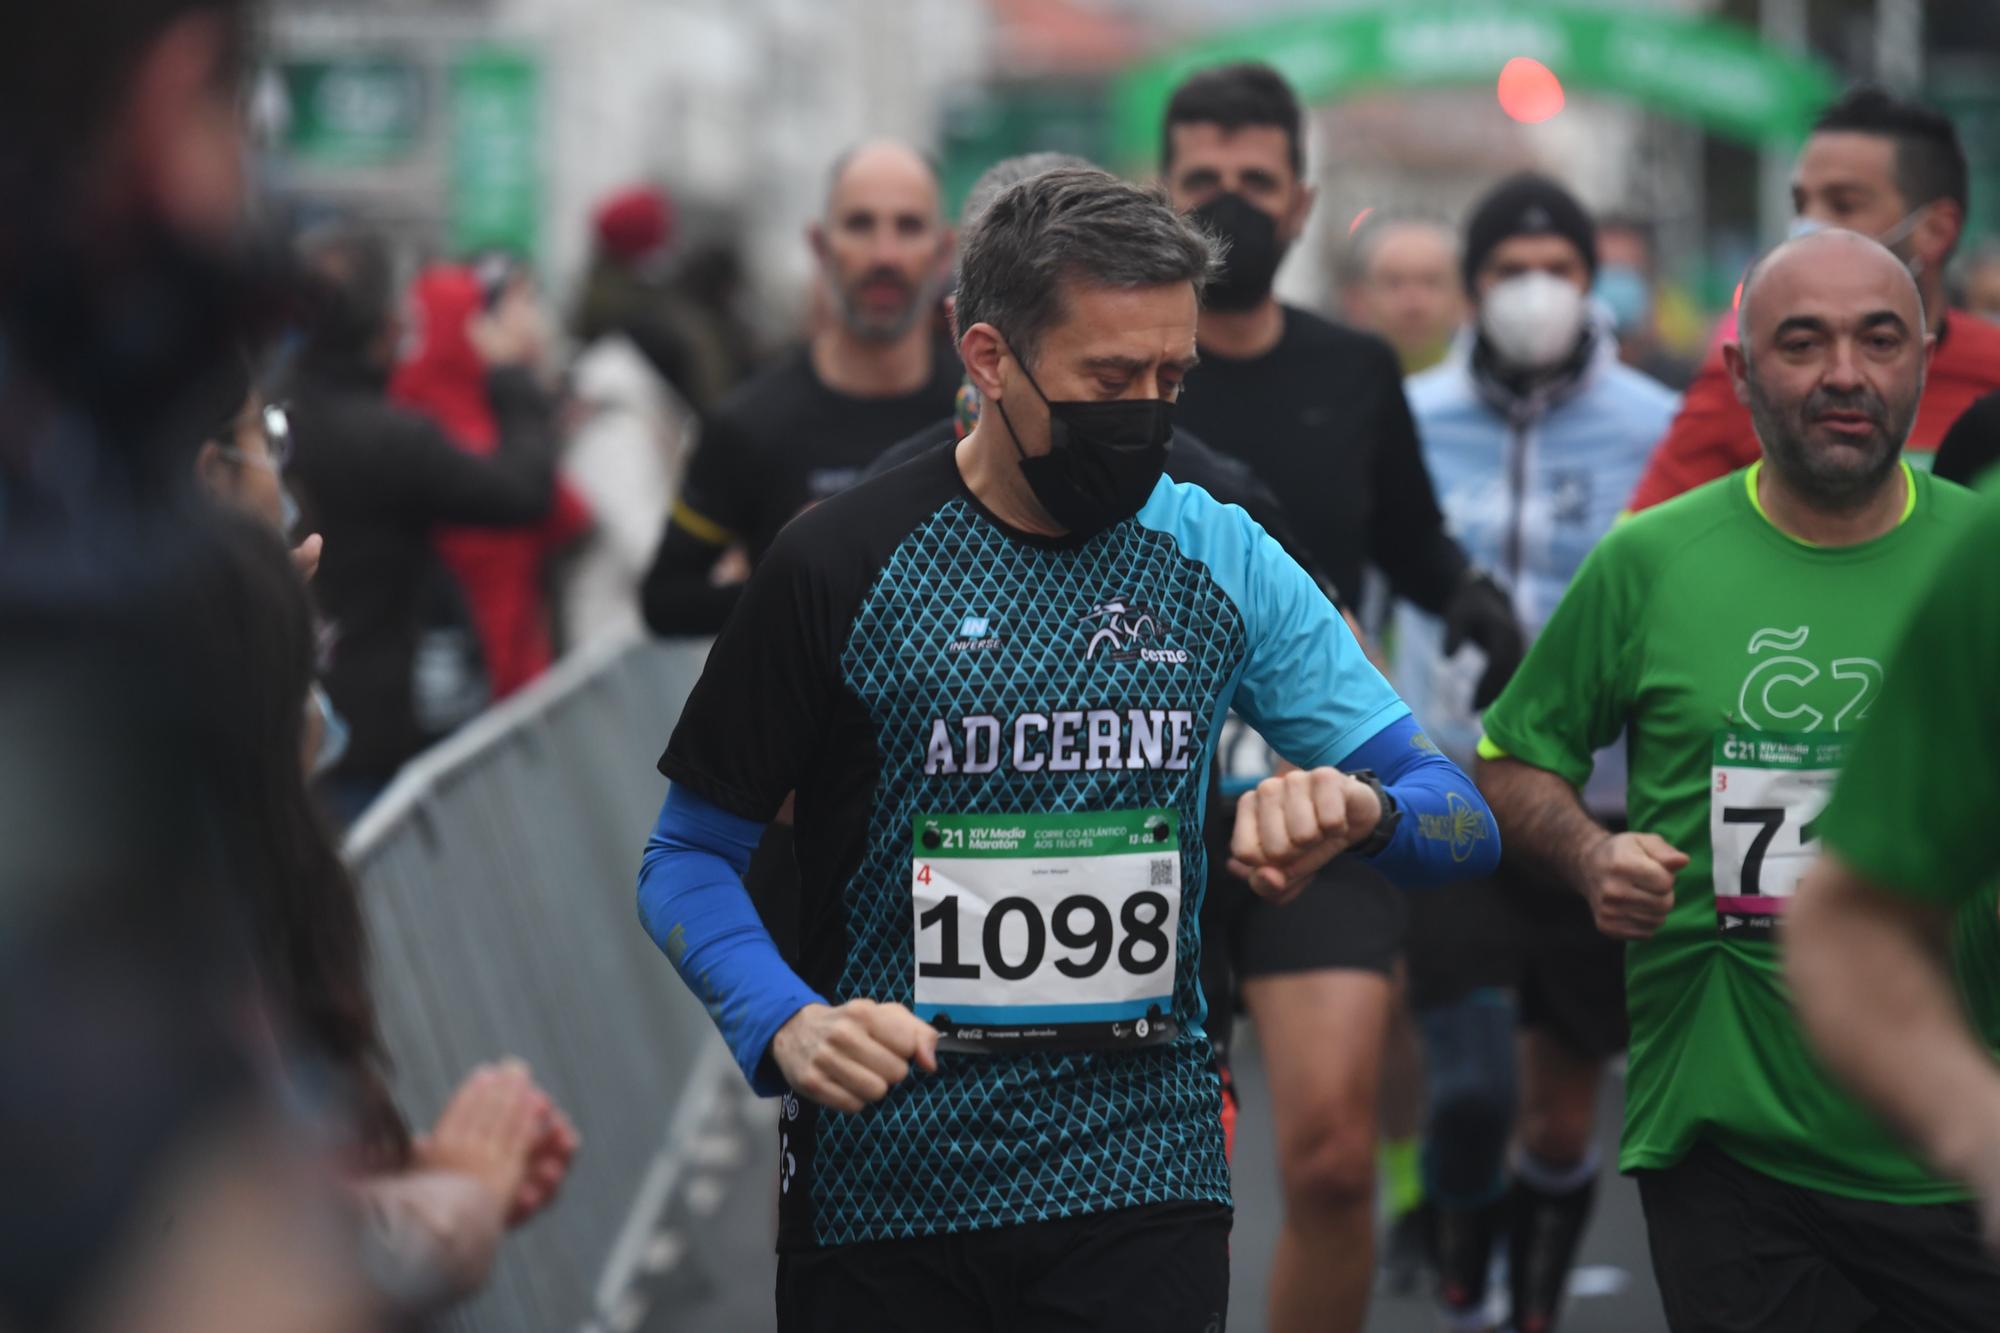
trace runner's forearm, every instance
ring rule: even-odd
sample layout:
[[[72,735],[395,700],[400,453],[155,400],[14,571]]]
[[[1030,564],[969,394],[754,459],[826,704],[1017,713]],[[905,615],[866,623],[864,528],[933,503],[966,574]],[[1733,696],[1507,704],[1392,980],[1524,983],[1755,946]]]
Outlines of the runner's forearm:
[[[808,1004],[826,1003],[785,964],[741,881],[762,832],[762,824],[730,814],[676,783],[670,789],[643,858],[638,887],[639,914],[649,934],[710,1013],[753,1089],[769,1097],[785,1090],[774,1063],[767,1059],[772,1038],[790,1017]]]
[[[2000,1141],[2000,1070],[1969,1028],[1950,970],[1947,910],[1882,894],[1838,862],[1824,859],[1802,886],[1787,915],[1784,936],[1787,974],[1800,1018],[1822,1058],[1852,1090],[1908,1135],[1942,1172],[1965,1180],[1974,1161]]]
[[[1555,877],[1580,894],[1585,888],[1584,857],[1608,832],[1584,810],[1576,791],[1562,776],[1510,758],[1481,759],[1475,769],[1478,785],[1506,839],[1508,859]]]

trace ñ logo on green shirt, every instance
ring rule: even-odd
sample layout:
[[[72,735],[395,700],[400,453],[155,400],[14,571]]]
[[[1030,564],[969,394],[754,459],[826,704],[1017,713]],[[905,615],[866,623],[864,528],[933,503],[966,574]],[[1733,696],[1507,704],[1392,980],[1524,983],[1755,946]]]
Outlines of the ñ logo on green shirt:
[[[1469,858],[1476,846],[1490,836],[1490,823],[1486,814],[1476,809],[1457,792],[1449,792],[1447,796],[1447,811],[1441,814],[1420,814],[1417,819],[1419,836],[1428,840],[1449,843],[1454,862],[1463,862]]]

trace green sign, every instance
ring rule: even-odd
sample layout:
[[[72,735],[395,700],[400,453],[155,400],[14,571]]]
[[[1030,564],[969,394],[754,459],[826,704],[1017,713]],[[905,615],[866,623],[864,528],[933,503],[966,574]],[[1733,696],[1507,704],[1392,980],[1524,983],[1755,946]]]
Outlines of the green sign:
[[[481,48],[460,58],[450,70],[449,225],[451,245],[460,253],[496,247],[530,257],[535,250],[539,228],[542,178],[539,66],[531,56],[508,50]]]
[[[1265,61],[1280,70],[1306,102],[1322,102],[1365,88],[1458,85],[1494,81],[1507,60],[1525,55],[1551,68],[1566,87],[1612,93],[1701,124],[1717,134],[1753,143],[1801,140],[1818,110],[1837,92],[1837,82],[1822,65],[1766,46],[1749,30],[1727,23],[1657,11],[1568,7],[1503,0],[1412,0],[1407,4],[1291,17],[1215,34],[1130,70],[1114,89],[1113,140],[1122,162],[1148,161],[1156,150],[1160,124],[1170,93],[1190,72],[1215,64],[1243,60]]]
[[[366,166],[392,163],[410,156],[418,147],[424,126],[425,90],[422,70],[413,63],[395,58],[361,58],[287,61],[278,70],[286,94],[288,115],[284,136],[285,151],[297,159],[327,166]]]

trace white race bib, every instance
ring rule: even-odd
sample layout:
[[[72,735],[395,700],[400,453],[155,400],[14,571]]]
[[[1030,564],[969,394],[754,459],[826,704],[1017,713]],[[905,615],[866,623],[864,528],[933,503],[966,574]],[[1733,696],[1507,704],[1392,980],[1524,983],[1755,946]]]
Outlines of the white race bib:
[[[1181,847],[1177,814],[1167,809],[1032,815],[917,815],[913,821],[911,880],[914,939],[914,1012],[940,1029],[943,1049],[1005,1054],[1030,1049],[1068,1050],[1156,1045],[1175,1036],[1172,1007],[1181,903]]]
[[[1711,790],[1711,834],[1714,891],[1718,930],[1725,935],[1772,931],[1818,852],[1816,821],[1828,802],[1848,754],[1846,736],[1724,730],[1715,734]]]

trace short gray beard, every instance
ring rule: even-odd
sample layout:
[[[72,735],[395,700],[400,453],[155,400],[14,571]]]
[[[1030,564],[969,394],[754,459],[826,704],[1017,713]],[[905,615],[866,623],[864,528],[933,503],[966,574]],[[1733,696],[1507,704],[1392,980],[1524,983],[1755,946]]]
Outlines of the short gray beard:
[[[1902,457],[1901,442],[1884,451],[1883,456],[1861,471],[1820,469],[1802,436],[1793,432],[1786,413],[1775,407],[1753,375],[1749,377],[1751,416],[1766,459],[1785,484],[1816,510],[1832,514],[1854,513],[1875,499],[1893,476]],[[1887,422],[1892,438],[1906,438],[1910,422]]]

